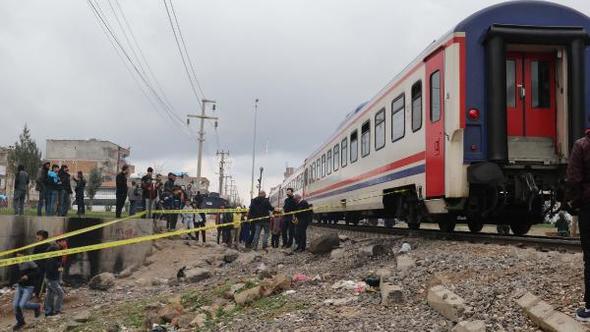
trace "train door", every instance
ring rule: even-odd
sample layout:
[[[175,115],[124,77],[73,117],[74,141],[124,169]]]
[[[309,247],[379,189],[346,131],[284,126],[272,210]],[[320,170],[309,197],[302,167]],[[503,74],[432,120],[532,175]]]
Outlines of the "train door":
[[[533,137],[550,138],[554,143],[556,136],[556,112],[555,89],[555,56],[551,53],[508,53],[506,63],[507,95],[507,123],[508,136]]]
[[[427,114],[425,123],[426,135],[426,198],[444,196],[445,191],[444,168],[445,143],[444,120],[444,49],[441,49],[436,53],[430,56],[426,60],[426,106]]]

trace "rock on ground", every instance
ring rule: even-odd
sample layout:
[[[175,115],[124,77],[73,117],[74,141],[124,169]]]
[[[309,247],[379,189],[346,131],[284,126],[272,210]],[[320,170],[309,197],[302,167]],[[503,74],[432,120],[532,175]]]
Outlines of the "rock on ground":
[[[458,322],[462,316],[465,309],[465,304],[463,299],[440,284],[429,289],[427,298],[428,304],[442,315],[451,321]]]
[[[402,304],[404,299],[403,294],[402,287],[392,284],[386,282],[384,283],[382,282],[380,286],[381,298],[381,304],[387,306],[394,304]]]
[[[486,332],[486,329],[485,322],[481,320],[476,320],[474,321],[462,321],[457,324],[452,330],[451,332]]]
[[[338,233],[332,232],[320,236],[317,238],[312,240],[309,247],[309,251],[314,254],[321,254],[330,252],[333,249],[339,246],[340,240]]]
[[[194,268],[192,269],[188,269],[184,271],[184,273],[186,280],[193,283],[201,281],[210,278],[212,274],[210,270],[203,268]]]
[[[114,274],[107,272],[103,273],[102,273],[95,276],[90,280],[88,285],[90,289],[101,290],[105,291],[109,289],[115,285],[115,278]]]

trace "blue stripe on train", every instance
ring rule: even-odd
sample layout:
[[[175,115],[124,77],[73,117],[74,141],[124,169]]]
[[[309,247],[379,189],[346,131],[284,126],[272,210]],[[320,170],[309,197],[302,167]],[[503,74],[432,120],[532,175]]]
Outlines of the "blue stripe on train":
[[[351,191],[362,189],[367,187],[383,183],[418,174],[425,173],[425,165],[421,164],[416,166],[392,173],[376,178],[359,183],[343,188],[330,192],[318,195],[309,199],[311,200],[315,200],[323,198],[330,196],[337,195]]]

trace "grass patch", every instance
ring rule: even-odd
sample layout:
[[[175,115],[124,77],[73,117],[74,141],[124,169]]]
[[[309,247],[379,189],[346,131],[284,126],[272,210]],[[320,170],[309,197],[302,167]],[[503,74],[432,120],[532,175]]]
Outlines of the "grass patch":
[[[228,280],[224,283],[224,284],[217,287],[213,290],[213,294],[217,297],[224,297],[225,293],[229,291],[231,288],[233,284],[233,283]]]
[[[181,296],[181,303],[183,307],[188,309],[191,311],[196,311],[201,307],[206,305],[210,305],[212,301],[209,295],[200,291],[194,290]]]
[[[278,295],[263,298],[258,300],[251,305],[251,308],[259,313],[259,318],[261,319],[268,320],[273,319],[278,316],[285,313],[305,309],[305,304],[301,302],[297,301],[290,297],[283,295]]]

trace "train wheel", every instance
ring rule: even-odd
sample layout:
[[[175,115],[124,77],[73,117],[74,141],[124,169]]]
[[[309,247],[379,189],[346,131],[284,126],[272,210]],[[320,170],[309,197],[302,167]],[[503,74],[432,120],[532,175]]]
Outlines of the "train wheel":
[[[497,230],[498,234],[505,235],[509,235],[510,233],[510,226],[508,225],[502,224],[498,224],[497,226]]]
[[[471,233],[480,233],[484,226],[484,224],[476,221],[468,221],[467,225]]]
[[[417,230],[420,229],[420,225],[422,217],[421,216],[420,211],[416,208],[410,208],[408,212],[408,215],[406,221],[409,229],[413,230]]]
[[[456,224],[457,219],[456,215],[451,214],[447,214],[441,218],[438,223],[439,225],[439,229],[443,232],[450,233],[454,231]]]
[[[518,224],[514,224],[510,225],[510,228],[515,235],[522,236],[529,232],[530,229],[532,225],[530,224],[524,223],[526,224],[520,223]]]
[[[389,228],[393,228],[395,224],[395,219],[393,218],[386,218],[385,217],[384,222],[385,227]]]
[[[483,223],[477,220],[468,220],[467,224],[470,232],[473,233],[478,233],[483,229],[484,225]]]

